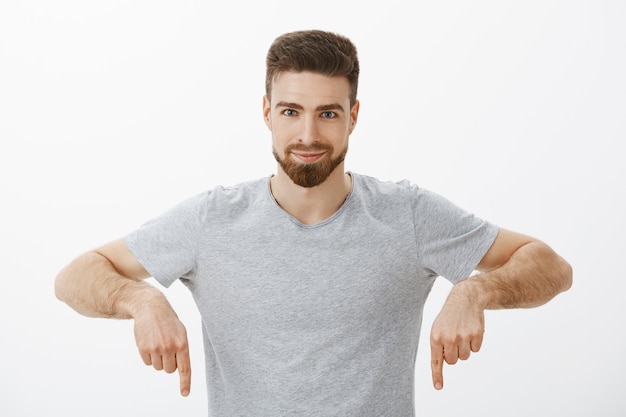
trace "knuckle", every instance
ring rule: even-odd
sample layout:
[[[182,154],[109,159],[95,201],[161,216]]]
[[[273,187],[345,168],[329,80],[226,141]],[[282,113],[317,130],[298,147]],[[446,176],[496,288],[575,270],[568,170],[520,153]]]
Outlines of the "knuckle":
[[[151,351],[150,350],[147,346],[141,345],[139,345],[138,348],[139,353],[143,356],[145,355],[149,355]]]
[[[162,340],[159,344],[159,348],[158,346],[159,351],[165,354],[174,354],[183,350],[186,349],[187,345],[185,342],[177,339],[170,339],[168,340]]]
[[[436,340],[440,340],[444,338],[447,332],[442,328],[435,329],[433,328],[431,332],[431,339]]]
[[[188,344],[186,339],[179,339],[175,341],[174,348],[179,352],[187,351],[188,349]]]
[[[175,353],[176,350],[174,345],[170,344],[164,344],[160,346],[160,352],[161,352],[166,355],[170,355],[174,353]]]

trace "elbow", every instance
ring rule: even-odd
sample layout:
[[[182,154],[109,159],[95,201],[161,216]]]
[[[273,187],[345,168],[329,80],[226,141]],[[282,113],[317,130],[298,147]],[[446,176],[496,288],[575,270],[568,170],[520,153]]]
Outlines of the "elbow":
[[[573,283],[573,269],[569,262],[568,262],[551,248],[544,244],[544,258],[545,262],[544,267],[547,273],[546,277],[547,277],[550,283],[548,287],[552,293],[552,297],[557,295],[570,289]]]
[[[68,284],[67,271],[67,267],[58,273],[55,279],[54,284],[54,290],[56,298],[61,301],[67,303],[68,297],[68,289],[69,285]]]
[[[568,291],[572,286],[573,282],[573,269],[571,265],[566,261],[562,258],[560,259],[562,274],[562,281],[561,285],[560,292]]]
[[[80,290],[80,284],[78,277],[83,274],[83,268],[85,264],[85,256],[83,255],[75,259],[58,272],[54,282],[54,291],[57,299],[71,306],[72,305]]]
[[[546,245],[544,247],[546,250],[544,257],[545,262],[543,267],[545,272],[544,276],[545,278],[546,288],[545,286],[547,300],[549,300],[561,293],[569,290],[573,284],[573,268],[566,260]]]

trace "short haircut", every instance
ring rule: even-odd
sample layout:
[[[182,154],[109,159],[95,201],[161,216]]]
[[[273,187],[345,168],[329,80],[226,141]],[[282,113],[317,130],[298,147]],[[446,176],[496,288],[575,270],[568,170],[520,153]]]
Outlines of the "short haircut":
[[[347,78],[350,86],[350,107],[356,103],[359,72],[359,64],[356,47],[347,37],[335,33],[318,30],[307,30],[287,33],[276,38],[268,50],[266,61],[266,95],[271,101],[271,92],[273,81],[280,73],[289,71],[298,72],[308,71],[328,76],[342,76]]]

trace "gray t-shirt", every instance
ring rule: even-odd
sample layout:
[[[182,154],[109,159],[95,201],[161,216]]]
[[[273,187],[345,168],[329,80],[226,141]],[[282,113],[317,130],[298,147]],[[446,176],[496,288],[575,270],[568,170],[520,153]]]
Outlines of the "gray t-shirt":
[[[438,195],[405,182],[392,183],[353,173],[352,190],[341,208],[327,220],[313,225],[303,224],[282,210],[272,196],[268,177],[231,187],[218,187],[186,201],[126,236],[127,246],[143,266],[165,287],[180,279],[192,292],[203,320],[209,416],[391,416],[395,417],[414,416],[414,368],[424,303],[437,275],[456,282],[469,276],[495,239],[497,227],[464,211]]]

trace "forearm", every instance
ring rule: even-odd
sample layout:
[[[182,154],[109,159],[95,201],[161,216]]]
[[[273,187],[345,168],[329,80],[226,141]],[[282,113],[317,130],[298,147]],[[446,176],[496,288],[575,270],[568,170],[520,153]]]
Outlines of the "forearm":
[[[144,281],[131,279],[120,275],[106,257],[94,252],[89,252],[79,257],[63,269],[57,276],[55,282],[55,292],[57,297],[81,314],[91,317],[118,318],[123,319],[133,318],[145,304],[168,303],[162,293],[154,287]]]
[[[479,274],[458,284],[453,288],[453,292],[469,298],[483,309],[522,308],[528,308],[540,306],[571,286],[572,278],[572,268],[567,262],[546,245],[541,242],[534,241],[517,249],[506,263],[501,266],[490,271]]]

